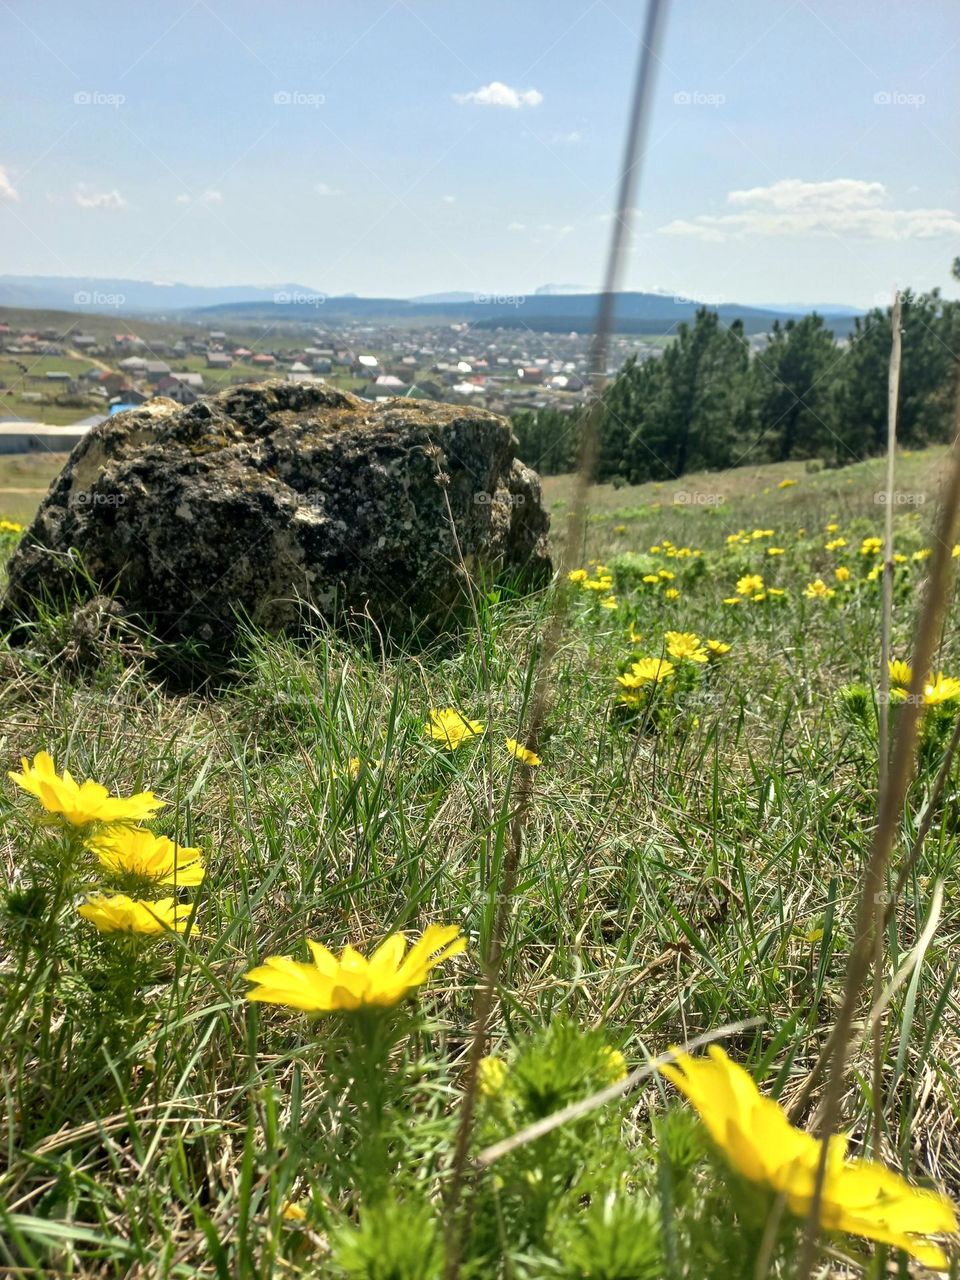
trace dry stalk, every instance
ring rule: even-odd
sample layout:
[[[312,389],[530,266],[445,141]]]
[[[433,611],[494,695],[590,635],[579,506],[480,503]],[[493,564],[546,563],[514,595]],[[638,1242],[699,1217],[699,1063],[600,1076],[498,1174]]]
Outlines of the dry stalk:
[[[952,580],[952,550],[960,507],[960,440],[955,438],[949,472],[941,504],[933,552],[931,572],[915,634],[911,688],[902,708],[890,763],[880,795],[878,819],[862,884],[842,1003],[831,1037],[830,1066],[818,1130],[822,1142],[816,1180],[796,1274],[800,1280],[808,1280],[814,1266],[829,1137],[836,1132],[852,1028],[874,952],[874,927],[879,921],[878,904],[885,900],[884,889],[892,850],[913,771],[926,676],[931,667]],[[957,398],[957,425],[960,429],[960,396]]]
[[[566,628],[571,588],[567,577],[571,559],[583,538],[587,499],[595,465],[611,333],[615,315],[616,295],[623,276],[653,84],[666,0],[649,0],[636,70],[632,103],[603,286],[591,350],[591,400],[582,428],[579,462],[559,567],[559,579],[539,651],[523,745],[537,753],[551,701],[552,667]],[[515,805],[498,886],[492,935],[475,1004],[473,1033],[467,1055],[462,1101],[446,1197],[447,1231],[446,1280],[456,1280],[460,1276],[466,1220],[461,1204],[476,1108],[479,1063],[484,1053],[519,872],[526,821],[533,795],[533,769],[521,765]]]

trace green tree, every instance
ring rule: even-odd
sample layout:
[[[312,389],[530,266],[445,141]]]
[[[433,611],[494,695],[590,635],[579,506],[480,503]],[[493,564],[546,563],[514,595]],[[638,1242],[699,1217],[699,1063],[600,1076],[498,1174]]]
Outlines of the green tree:
[[[814,313],[797,321],[789,320],[784,324],[774,320],[767,346],[755,356],[751,370],[757,419],[765,441],[767,456],[776,461],[817,455],[836,436],[832,419],[834,404],[831,392],[842,360],[830,331],[825,328],[823,318]]]

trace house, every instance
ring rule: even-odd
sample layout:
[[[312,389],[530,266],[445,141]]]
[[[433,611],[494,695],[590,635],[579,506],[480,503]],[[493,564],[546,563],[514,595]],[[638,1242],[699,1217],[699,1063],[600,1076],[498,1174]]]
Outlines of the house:
[[[266,353],[259,353],[251,358],[251,364],[261,367],[266,367],[273,366],[276,362],[274,356]]]
[[[196,372],[174,372],[169,375],[171,379],[184,385],[189,386],[195,390],[201,391],[204,385],[202,373]]]
[[[127,408],[136,407],[142,404],[149,398],[146,393],[131,389],[127,389],[121,394],[111,398],[110,402],[111,414]]]
[[[299,361],[295,361],[291,364],[286,376],[286,381],[290,383],[296,383],[311,384],[320,381],[311,372],[307,365]]]
[[[194,403],[200,398],[200,394],[196,388],[180,381],[172,376],[163,379],[156,384],[155,395],[168,398],[181,405],[189,405]]]
[[[406,385],[401,379],[393,375],[383,374],[376,377],[373,385],[380,391],[388,391],[392,394],[397,393],[405,389]]]
[[[155,383],[165,377],[169,376],[171,372],[170,366],[167,362],[158,360],[146,360],[144,373],[145,372],[147,379],[151,382]]]
[[[98,341],[96,336],[82,333],[74,336],[72,341],[72,345],[77,348],[82,350],[91,348],[96,346]]]
[[[517,369],[517,376],[521,381],[532,384],[542,384],[544,380],[544,369],[533,366],[523,367]]]
[[[206,358],[206,364],[207,368],[216,369],[228,369],[232,367],[232,359],[230,355],[222,352],[208,352]]]
[[[147,364],[146,360],[138,356],[132,356],[121,360],[118,364],[118,368],[129,374],[136,376],[142,375],[146,373]]]

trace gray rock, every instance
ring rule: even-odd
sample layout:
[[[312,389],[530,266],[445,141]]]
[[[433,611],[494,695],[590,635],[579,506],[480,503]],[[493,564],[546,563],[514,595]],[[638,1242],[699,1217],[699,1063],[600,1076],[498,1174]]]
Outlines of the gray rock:
[[[551,573],[539,478],[514,457],[515,442],[507,421],[484,410],[400,399],[370,404],[331,389],[274,382],[230,389],[186,408],[160,398],[101,423],[77,446],[9,563],[5,615],[31,615],[36,599],[61,605],[92,594],[110,594],[164,640],[195,639],[217,648],[228,648],[240,613],[272,632],[297,627],[307,612],[337,621],[366,612],[384,630],[442,629],[464,601],[463,563],[473,576],[507,572],[528,587],[542,584]]]

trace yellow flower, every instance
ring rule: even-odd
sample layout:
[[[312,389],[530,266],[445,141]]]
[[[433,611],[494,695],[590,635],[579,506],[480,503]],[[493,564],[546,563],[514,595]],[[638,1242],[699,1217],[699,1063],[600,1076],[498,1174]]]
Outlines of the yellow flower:
[[[660,545],[653,545],[649,547],[649,554],[659,554],[662,549]]]
[[[642,634],[637,631],[634,623],[631,622],[628,632],[628,637],[631,643],[635,645],[642,643],[643,638]]]
[[[840,549],[847,545],[846,539],[842,537],[838,537],[828,541],[825,545],[825,549],[828,551],[832,551]]]
[[[611,1083],[615,1083],[626,1078],[628,1071],[626,1060],[622,1052],[606,1045],[603,1052],[604,1073],[608,1076]]]
[[[594,578],[588,578],[584,580],[582,584],[584,589],[596,591],[609,591],[613,584],[613,578],[608,573]]]
[[[17,522],[4,519],[0,519],[0,533],[8,533],[17,534],[23,532],[24,526]]]
[[[849,567],[843,566],[838,566],[834,571],[835,579],[840,582],[847,582],[851,576]]]
[[[819,578],[809,583],[808,583],[804,591],[804,596],[808,599],[831,599],[835,594],[835,590],[826,586],[823,580]]]
[[[785,548],[771,546],[767,548],[767,556],[779,556],[785,554]]]
[[[484,732],[484,724],[478,721],[468,720],[458,711],[450,706],[439,710],[431,708],[429,721],[424,730],[433,740],[441,743],[448,750],[455,750],[467,740]]]
[[[745,538],[745,530],[741,530],[733,534],[727,535],[726,542],[729,545],[737,545]]]
[[[952,552],[952,558],[960,558],[960,543],[953,545]]]
[[[365,768],[369,770],[380,768],[383,762],[379,759],[364,761],[361,757],[351,756],[344,768],[334,765],[329,766],[331,775],[334,779],[344,777],[356,782]]]
[[[712,655],[720,656],[729,652],[731,648],[730,644],[719,641],[715,639],[707,639],[706,646]]]
[[[871,568],[867,575],[867,581],[875,581],[880,577],[883,566],[879,564]]]
[[[739,596],[747,597],[748,598],[764,590],[764,585],[762,577],[756,574],[749,574],[741,577],[736,584],[736,590]]]
[[[742,598],[739,596],[733,596],[722,599],[725,605],[736,605],[742,602]]]
[[[567,576],[569,581],[573,583],[581,583],[586,581],[589,576],[588,571],[582,567],[569,572]]]
[[[507,1076],[506,1064],[499,1056],[489,1055],[481,1059],[478,1065],[477,1086],[481,1095],[488,1098],[493,1098],[501,1092],[506,1082]]]
[[[626,534],[626,525],[620,524],[614,527],[614,532],[619,535]]]
[[[925,705],[937,705],[960,698],[960,680],[937,673],[926,682],[924,687],[923,700]]]
[[[430,925],[408,951],[406,935],[398,932],[387,938],[368,960],[348,944],[337,959],[323,944],[307,940],[313,963],[302,963],[288,957],[271,956],[244,976],[256,985],[246,996],[251,1001],[278,1004],[316,1014],[395,1005],[422,985],[433,968],[442,961],[465,950],[467,941],[460,936],[459,926]]]
[[[872,555],[879,554],[882,548],[883,542],[880,537],[866,537],[863,541],[859,552],[864,555]]]
[[[913,553],[911,557],[912,561],[917,562],[921,562],[932,556],[932,548],[922,548]]]
[[[43,751],[35,755],[32,765],[22,757],[22,772],[8,774],[11,780],[38,800],[47,812],[60,816],[71,825],[81,826],[96,822],[109,823],[138,822],[151,817],[165,802],[156,799],[151,791],[138,793],[128,798],[111,797],[105,787],[91,780],[78,784],[67,770],[60,776],[56,773],[53,760],[47,752]]]
[[[665,659],[648,657],[632,662],[630,672],[617,677],[619,683],[628,689],[636,689],[651,683],[660,683],[670,678],[675,670],[674,665]]]
[[[281,1217],[285,1220],[299,1222],[304,1221],[308,1218],[305,1210],[298,1203],[288,1200],[283,1205],[281,1209]]]
[[[151,902],[132,899],[121,894],[111,896],[93,895],[77,909],[80,916],[92,923],[103,933],[121,932],[157,935],[167,932],[181,933],[185,930],[191,907],[178,904],[173,897]]]
[[[522,763],[531,767],[539,766],[542,762],[540,757],[521,744],[515,739],[507,737],[506,742],[507,749],[513,757]]]
[[[793,1216],[805,1218],[811,1206],[821,1148],[820,1140],[792,1126],[778,1103],[761,1095],[750,1075],[716,1046],[710,1046],[708,1060],[679,1053],[675,1064],[661,1067],[661,1071],[693,1104],[722,1155],[736,1172],[752,1182],[765,1184],[784,1199]],[[820,1225],[827,1230],[843,1231],[905,1250],[926,1266],[944,1270],[948,1263],[942,1249],[921,1237],[958,1230],[953,1204],[939,1193],[911,1187],[904,1179],[875,1161],[846,1157],[847,1140],[836,1135],[829,1139],[825,1179],[821,1196]]]
[[[900,660],[892,660],[888,662],[888,670],[891,683],[898,687],[908,688],[912,681],[912,668],[910,663]]]
[[[617,598],[613,595],[605,597],[599,601],[601,607],[610,610],[614,610],[618,608],[618,603]]]
[[[116,873],[134,875],[153,880],[159,884],[176,884],[182,886],[195,886],[200,884],[204,877],[202,850],[198,847],[179,846],[165,836],[158,836],[145,827],[110,826],[85,842],[86,847],[95,853],[103,866]]]
[[[660,580],[657,574],[648,574],[643,576],[642,581],[649,585],[658,585]]]
[[[670,587],[664,593],[664,597],[669,600],[674,600],[680,598],[680,591],[676,588]]]
[[[688,659],[695,662],[704,663],[708,661],[709,657],[707,650],[702,647],[699,637],[693,633],[682,633],[674,631],[667,631],[665,635],[667,650],[670,657],[678,659]]]
[[[827,525],[825,531],[830,534],[834,534],[838,532],[840,527],[838,523],[832,522]]]
[[[672,571],[665,569],[661,569],[658,573],[659,578],[665,581],[674,581],[676,576]]]
[[[794,479],[786,478],[779,482],[777,487],[782,490],[793,486],[797,483]]]

